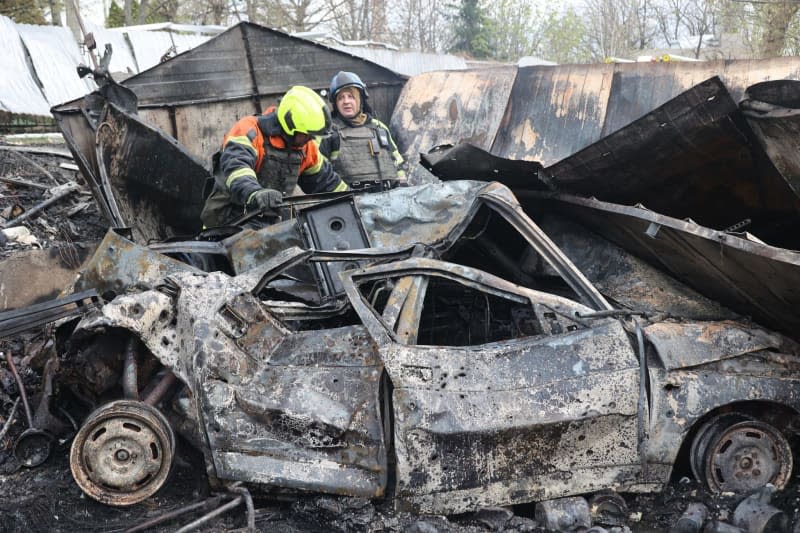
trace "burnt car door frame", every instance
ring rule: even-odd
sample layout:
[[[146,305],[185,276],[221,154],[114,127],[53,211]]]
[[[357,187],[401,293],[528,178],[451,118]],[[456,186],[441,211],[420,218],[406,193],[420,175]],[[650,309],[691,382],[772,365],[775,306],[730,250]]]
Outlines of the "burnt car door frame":
[[[592,311],[580,303],[543,292],[523,288],[480,270],[426,258],[417,258],[342,273],[345,288],[351,304],[374,339],[393,384],[394,441],[397,463],[396,506],[426,512],[455,513],[485,505],[504,505],[598,490],[610,486],[636,485],[640,480],[641,463],[637,438],[640,422],[638,393],[641,366],[627,334],[618,319],[606,318],[585,322],[574,315]],[[545,309],[562,322],[572,321],[581,326],[555,334],[543,326],[543,334],[462,347],[417,345],[415,335],[408,333],[418,324],[428,281],[433,277],[447,279],[471,289],[531,306],[541,322]],[[400,296],[389,300],[382,317],[358,289],[362,284],[394,277]]]

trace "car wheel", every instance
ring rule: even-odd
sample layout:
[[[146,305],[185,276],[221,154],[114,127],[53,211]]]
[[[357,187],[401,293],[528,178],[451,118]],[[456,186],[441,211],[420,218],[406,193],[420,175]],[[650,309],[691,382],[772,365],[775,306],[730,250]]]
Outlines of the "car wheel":
[[[167,479],[174,455],[175,445],[174,435],[164,416],[155,408],[141,402],[129,400],[118,400],[100,407],[89,416],[74,438],[70,453],[70,468],[75,481],[86,494],[99,502],[116,506],[127,506],[143,501],[158,491]]]
[[[755,420],[746,420],[724,425],[719,424],[709,430],[703,437],[704,442],[698,445],[701,450],[702,475],[701,480],[712,492],[722,492],[745,493],[770,483],[780,490],[784,488],[789,480],[793,464],[792,451],[787,439],[779,430],[769,424]]]

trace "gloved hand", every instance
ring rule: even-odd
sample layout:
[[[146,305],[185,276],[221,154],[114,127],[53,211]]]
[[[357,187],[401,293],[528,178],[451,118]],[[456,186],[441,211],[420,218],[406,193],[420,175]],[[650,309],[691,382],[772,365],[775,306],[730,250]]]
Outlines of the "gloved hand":
[[[247,202],[248,208],[253,208],[262,211],[274,211],[276,207],[283,203],[283,194],[277,190],[271,189],[261,189],[251,194]]]

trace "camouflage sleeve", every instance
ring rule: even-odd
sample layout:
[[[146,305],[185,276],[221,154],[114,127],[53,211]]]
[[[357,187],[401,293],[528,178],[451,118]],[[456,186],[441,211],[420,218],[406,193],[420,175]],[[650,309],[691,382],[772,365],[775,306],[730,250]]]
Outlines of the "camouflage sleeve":
[[[320,151],[315,141],[311,141],[305,147],[306,155],[302,164],[298,184],[305,193],[309,194],[323,192],[341,192],[350,189],[347,185],[334,170],[330,162]]]

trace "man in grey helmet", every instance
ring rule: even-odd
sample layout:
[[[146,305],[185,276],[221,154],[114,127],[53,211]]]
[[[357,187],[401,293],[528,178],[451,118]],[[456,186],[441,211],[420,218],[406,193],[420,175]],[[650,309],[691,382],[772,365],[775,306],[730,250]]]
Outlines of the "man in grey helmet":
[[[369,105],[366,86],[356,73],[341,71],[334,76],[330,84],[329,98],[333,106],[333,125],[332,134],[320,142],[320,150],[331,162],[339,175],[351,186],[382,180],[394,180],[405,182],[404,162],[391,135],[387,126],[375,118]]]

